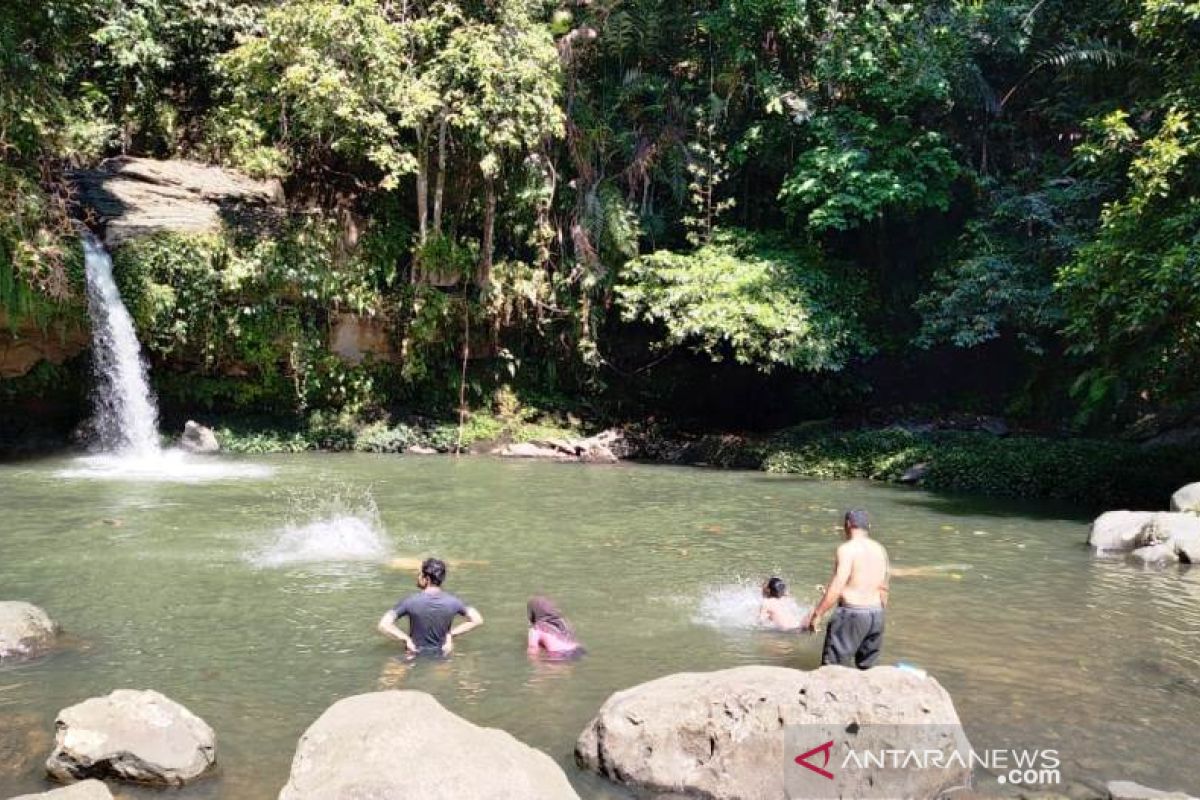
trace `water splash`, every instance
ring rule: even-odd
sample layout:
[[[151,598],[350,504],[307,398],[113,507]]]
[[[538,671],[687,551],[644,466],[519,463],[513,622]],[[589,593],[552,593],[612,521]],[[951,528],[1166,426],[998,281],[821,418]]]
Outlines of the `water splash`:
[[[753,630],[759,627],[757,621],[762,598],[762,586],[749,582],[741,582],[710,587],[705,590],[692,617],[692,621],[696,624],[726,630]],[[801,618],[811,610],[811,606],[796,604],[798,613]],[[787,600],[796,603],[791,597]]]
[[[157,407],[147,379],[147,370],[130,315],[122,300],[113,276],[111,257],[95,237],[87,235],[83,241],[89,315],[92,323],[93,359],[96,382],[93,392],[94,418],[100,447],[103,451],[146,456],[159,452]]]
[[[304,563],[383,562],[390,556],[391,548],[385,533],[374,498],[367,492],[358,497],[337,494],[325,501],[303,521],[291,521],[278,531],[273,542],[266,547],[249,555],[249,561],[259,567],[278,567]]]

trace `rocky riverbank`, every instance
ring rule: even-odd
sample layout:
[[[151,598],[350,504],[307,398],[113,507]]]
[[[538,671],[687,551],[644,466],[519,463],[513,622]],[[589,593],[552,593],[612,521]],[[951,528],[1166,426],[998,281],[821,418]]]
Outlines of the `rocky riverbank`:
[[[316,413],[304,422],[257,417],[199,417],[215,436],[193,432],[186,437],[188,449],[250,455],[322,451],[420,455],[465,454],[604,463],[620,460],[765,471],[817,479],[861,479],[921,486],[934,491],[1067,502],[1089,512],[1115,507],[1153,507],[1200,475],[1200,447],[1172,442],[1140,444],[1121,440],[1046,436],[1007,432],[991,425],[949,428],[927,425],[845,428],[829,423],[811,423],[764,435],[683,433],[653,424],[630,424],[612,429],[589,425],[572,416],[529,418],[473,412],[460,428],[457,420],[414,415],[366,420]],[[40,452],[60,452],[73,446],[66,436],[55,440],[40,437]],[[1195,489],[1185,489],[1174,498],[1177,505],[1197,505]],[[0,445],[0,456],[31,452],[29,447]],[[184,436],[164,436],[164,444],[182,444]]]

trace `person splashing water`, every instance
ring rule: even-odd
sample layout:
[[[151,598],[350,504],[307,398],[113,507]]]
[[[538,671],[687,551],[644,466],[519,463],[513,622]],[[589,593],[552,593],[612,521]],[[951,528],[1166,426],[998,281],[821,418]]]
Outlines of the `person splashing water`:
[[[573,628],[551,600],[543,596],[533,596],[527,603],[528,620],[530,625],[527,640],[527,652],[534,656],[544,649],[551,656],[562,657],[583,654],[584,648],[576,637]]]
[[[758,625],[786,631],[801,629],[802,620],[799,608],[789,594],[786,583],[779,577],[771,577],[762,587],[763,596],[758,615]]]

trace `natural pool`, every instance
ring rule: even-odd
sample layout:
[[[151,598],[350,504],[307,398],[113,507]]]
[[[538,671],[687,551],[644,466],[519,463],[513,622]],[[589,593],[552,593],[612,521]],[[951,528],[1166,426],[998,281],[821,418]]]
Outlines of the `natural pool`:
[[[584,798],[618,798],[623,794],[576,771],[570,755],[576,736],[610,692],[666,673],[760,663],[810,668],[819,660],[819,640],[748,631],[741,622],[753,609],[750,584],[781,574],[806,604],[828,576],[841,508],[867,506],[897,568],[944,566],[927,576],[896,578],[883,663],[910,662],[928,670],[948,688],[972,739],[978,743],[1016,728],[1036,746],[1061,748],[1067,778],[1095,780],[1126,778],[1163,788],[1200,790],[1194,735],[1200,712],[1200,569],[1155,571],[1091,559],[1084,544],[1087,521],[1068,510],[959,498],[856,482],[816,482],[762,474],[630,465],[595,467],[462,458],[308,454],[255,459],[272,471],[189,483],[136,472],[121,480],[96,479],[67,459],[0,465],[0,599],[25,599],[43,606],[67,628],[65,646],[46,660],[0,668],[0,797],[44,788],[42,769],[58,709],[119,687],[158,689],[206,719],[218,733],[219,770],[214,777],[178,792],[180,800],[258,800],[277,796],[301,732],[335,699],[385,686],[422,689],[474,723],[500,727],[561,761]],[[412,588],[412,574],[389,567],[390,560],[430,554],[465,563],[451,568],[447,587],[482,610],[487,624],[461,640],[451,661],[404,668],[374,626],[383,610]],[[524,603],[533,591],[558,599],[591,650],[581,662],[551,664],[529,661],[524,652]],[[123,789],[130,798],[156,794]]]

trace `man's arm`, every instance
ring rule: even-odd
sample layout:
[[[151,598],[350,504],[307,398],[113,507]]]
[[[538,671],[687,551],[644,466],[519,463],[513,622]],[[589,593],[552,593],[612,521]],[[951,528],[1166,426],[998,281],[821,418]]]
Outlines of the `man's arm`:
[[[468,619],[450,631],[450,636],[458,636],[466,633],[483,624],[483,617],[474,607],[467,607],[463,615]]]
[[[890,566],[890,560],[885,549],[883,552],[885,564],[885,573],[882,584],[880,588],[881,605],[886,609],[888,605],[890,586],[890,577],[891,573]]]
[[[398,615],[396,609],[391,609],[385,613],[378,623],[377,630],[382,634],[397,641],[404,643],[407,651],[412,652],[417,652],[417,648],[411,637],[396,625]]]
[[[815,630],[816,622],[837,603],[845,586],[849,579],[852,565],[852,559],[844,553],[843,546],[839,546],[836,555],[834,573],[821,600],[809,615],[802,629]]]
[[[460,613],[468,619],[447,633],[445,642],[442,647],[442,654],[449,655],[453,650],[453,641],[456,636],[469,632],[483,623],[482,615],[478,611],[472,607],[464,607]]]

